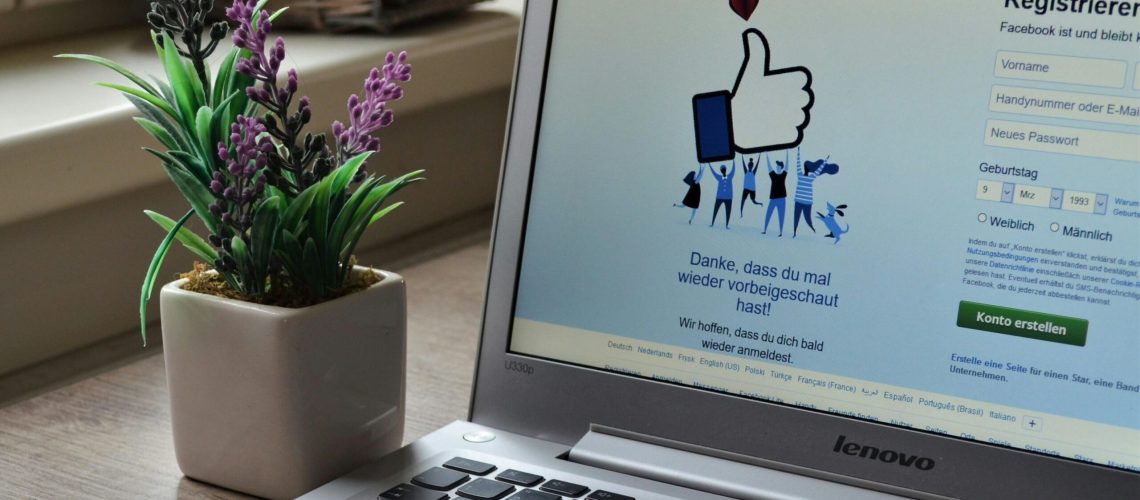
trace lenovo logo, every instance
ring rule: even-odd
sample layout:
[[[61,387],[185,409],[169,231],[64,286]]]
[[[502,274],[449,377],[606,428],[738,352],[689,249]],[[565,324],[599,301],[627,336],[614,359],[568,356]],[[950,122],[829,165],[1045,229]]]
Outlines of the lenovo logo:
[[[888,463],[896,463],[901,466],[915,468],[925,471],[935,468],[936,462],[929,458],[910,455],[892,450],[884,450],[874,447],[846,441],[846,436],[840,435],[833,448],[833,452]]]

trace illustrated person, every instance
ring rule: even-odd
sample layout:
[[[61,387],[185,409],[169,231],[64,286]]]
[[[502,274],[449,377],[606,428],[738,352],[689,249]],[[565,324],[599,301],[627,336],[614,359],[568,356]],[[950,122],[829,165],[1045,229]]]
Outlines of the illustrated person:
[[[785,184],[787,176],[788,153],[785,149],[785,160],[782,162],[777,160],[775,169],[769,156],[765,153],[765,158],[767,163],[768,173],[771,183],[768,206],[765,217],[764,228],[761,234],[766,234],[770,220],[774,212],[778,212],[777,216],[779,228],[779,236],[782,237],[782,233],[784,226],[787,193]]]
[[[722,205],[726,208],[725,226],[728,230],[731,215],[732,197],[732,181],[734,177],[736,169],[736,161],[734,157],[731,173],[728,171],[724,165],[720,165],[720,175],[710,167],[710,171],[718,183],[716,198],[712,220],[710,227],[714,226],[719,209]]]
[[[836,164],[826,163],[830,156],[824,159],[806,162],[801,165],[799,148],[797,148],[797,183],[795,201],[793,231],[793,238],[796,236],[801,215],[809,228],[815,232],[811,216],[811,210],[813,199],[814,182],[820,175],[837,173],[839,168]]]
[[[691,208],[691,214],[688,222],[690,226],[700,204],[701,194],[700,182],[704,171],[705,166],[703,165],[696,171],[691,171],[684,177],[683,182],[689,186],[681,204],[674,204],[674,207],[686,207]]]
[[[745,166],[743,189],[740,205],[740,216],[743,220],[743,210],[745,206],[745,201],[750,199],[753,205],[764,205],[756,200],[756,173],[758,169],[758,164],[754,160],[750,158]]]

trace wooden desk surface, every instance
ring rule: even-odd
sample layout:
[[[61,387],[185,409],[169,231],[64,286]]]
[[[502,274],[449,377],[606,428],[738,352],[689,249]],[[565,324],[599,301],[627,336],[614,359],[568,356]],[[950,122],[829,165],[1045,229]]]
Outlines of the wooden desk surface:
[[[175,463],[163,359],[157,354],[20,403],[0,409],[0,498],[92,498],[113,499],[136,498],[247,498],[242,495],[184,478]],[[475,243],[407,267],[396,267],[408,283],[408,353],[407,408],[404,441],[408,442],[452,421],[466,418],[481,317],[488,247],[487,243]]]

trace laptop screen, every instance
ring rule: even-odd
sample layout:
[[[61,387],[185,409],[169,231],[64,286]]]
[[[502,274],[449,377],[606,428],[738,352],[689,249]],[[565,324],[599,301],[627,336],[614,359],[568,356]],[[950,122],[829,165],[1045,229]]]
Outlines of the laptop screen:
[[[1095,0],[930,2],[770,1],[705,1],[558,2],[551,34],[510,342],[512,353],[1128,470],[1140,468],[1140,2]]]

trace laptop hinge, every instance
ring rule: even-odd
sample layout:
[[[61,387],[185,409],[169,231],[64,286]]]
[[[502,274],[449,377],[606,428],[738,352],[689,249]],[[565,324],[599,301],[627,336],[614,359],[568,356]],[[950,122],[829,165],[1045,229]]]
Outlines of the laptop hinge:
[[[746,499],[786,499],[819,498],[871,499],[898,498],[892,495],[856,487],[685,450],[666,441],[620,430],[594,425],[572,448],[568,457],[569,461],[727,497]]]

